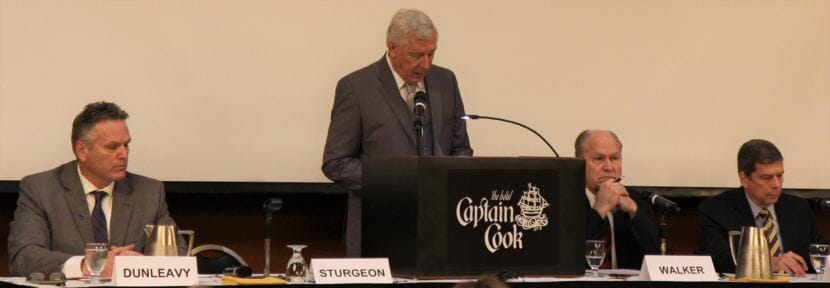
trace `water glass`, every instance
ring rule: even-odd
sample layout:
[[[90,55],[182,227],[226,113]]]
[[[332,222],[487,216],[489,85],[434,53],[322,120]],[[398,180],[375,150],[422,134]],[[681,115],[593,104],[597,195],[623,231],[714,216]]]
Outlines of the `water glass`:
[[[606,245],[605,241],[599,240],[587,240],[585,247],[585,257],[587,262],[591,269],[593,277],[599,277],[599,268],[602,264],[605,259],[606,253]]]
[[[91,277],[90,284],[100,284],[100,274],[106,265],[109,248],[107,243],[87,243],[85,249],[85,264],[89,272]]]
[[[292,250],[292,254],[287,264],[286,269],[285,275],[289,282],[298,283],[305,282],[307,275],[307,271],[308,267],[301,253],[302,249],[307,247],[307,245],[296,244],[292,245],[287,245],[288,248]]]
[[[816,280],[821,280],[823,275],[826,263],[826,259],[830,252],[830,245],[820,244],[811,244],[809,248],[809,255],[812,266],[816,272]]]

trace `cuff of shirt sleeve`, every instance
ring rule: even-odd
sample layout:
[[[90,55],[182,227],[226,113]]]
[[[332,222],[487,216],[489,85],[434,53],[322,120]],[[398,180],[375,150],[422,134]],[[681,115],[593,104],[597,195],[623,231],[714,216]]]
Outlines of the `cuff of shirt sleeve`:
[[[81,263],[84,258],[83,256],[72,256],[65,262],[62,268],[62,273],[68,278],[80,278],[84,276],[81,267]]]

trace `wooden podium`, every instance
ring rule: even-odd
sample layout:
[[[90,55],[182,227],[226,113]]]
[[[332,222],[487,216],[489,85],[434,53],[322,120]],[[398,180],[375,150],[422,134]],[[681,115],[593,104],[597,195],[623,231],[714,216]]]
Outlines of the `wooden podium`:
[[[586,198],[583,160],[567,158],[413,157],[371,157],[363,159],[362,257],[388,257],[394,275],[407,277],[428,278],[477,276],[483,273],[503,273],[509,276],[582,276],[586,266],[584,256]]]

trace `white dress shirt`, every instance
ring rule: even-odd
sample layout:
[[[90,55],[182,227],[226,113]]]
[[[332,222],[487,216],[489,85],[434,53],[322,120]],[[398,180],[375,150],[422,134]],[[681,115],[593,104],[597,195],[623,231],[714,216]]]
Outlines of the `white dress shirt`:
[[[98,189],[88,180],[83,175],[79,167],[77,168],[82,187],[85,194],[91,216],[95,203],[95,195],[91,192],[98,191],[102,191],[108,194],[102,200],[101,207],[106,217],[108,238],[109,238],[110,233],[112,209],[112,198],[114,185],[114,181],[102,188]],[[72,256],[65,262],[62,268],[62,271],[67,278],[77,278],[84,277],[81,268],[81,263],[85,256],[81,255],[82,256]]]

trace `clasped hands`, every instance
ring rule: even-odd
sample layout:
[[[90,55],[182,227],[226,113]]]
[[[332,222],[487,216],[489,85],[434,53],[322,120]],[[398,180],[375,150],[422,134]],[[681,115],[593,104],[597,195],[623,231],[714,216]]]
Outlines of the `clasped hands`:
[[[614,212],[618,209],[628,214],[632,219],[636,216],[638,207],[635,201],[631,199],[629,193],[622,184],[612,179],[610,179],[601,183],[596,194],[596,200],[593,209],[604,219],[609,212]]]
[[[135,245],[131,244],[129,245],[120,247],[116,246],[111,246],[109,251],[108,251],[106,264],[99,277],[106,278],[111,277],[114,263],[115,259],[115,256],[143,256],[143,254],[138,252],[134,251]],[[91,275],[84,260],[81,261],[81,270],[85,276]]]

